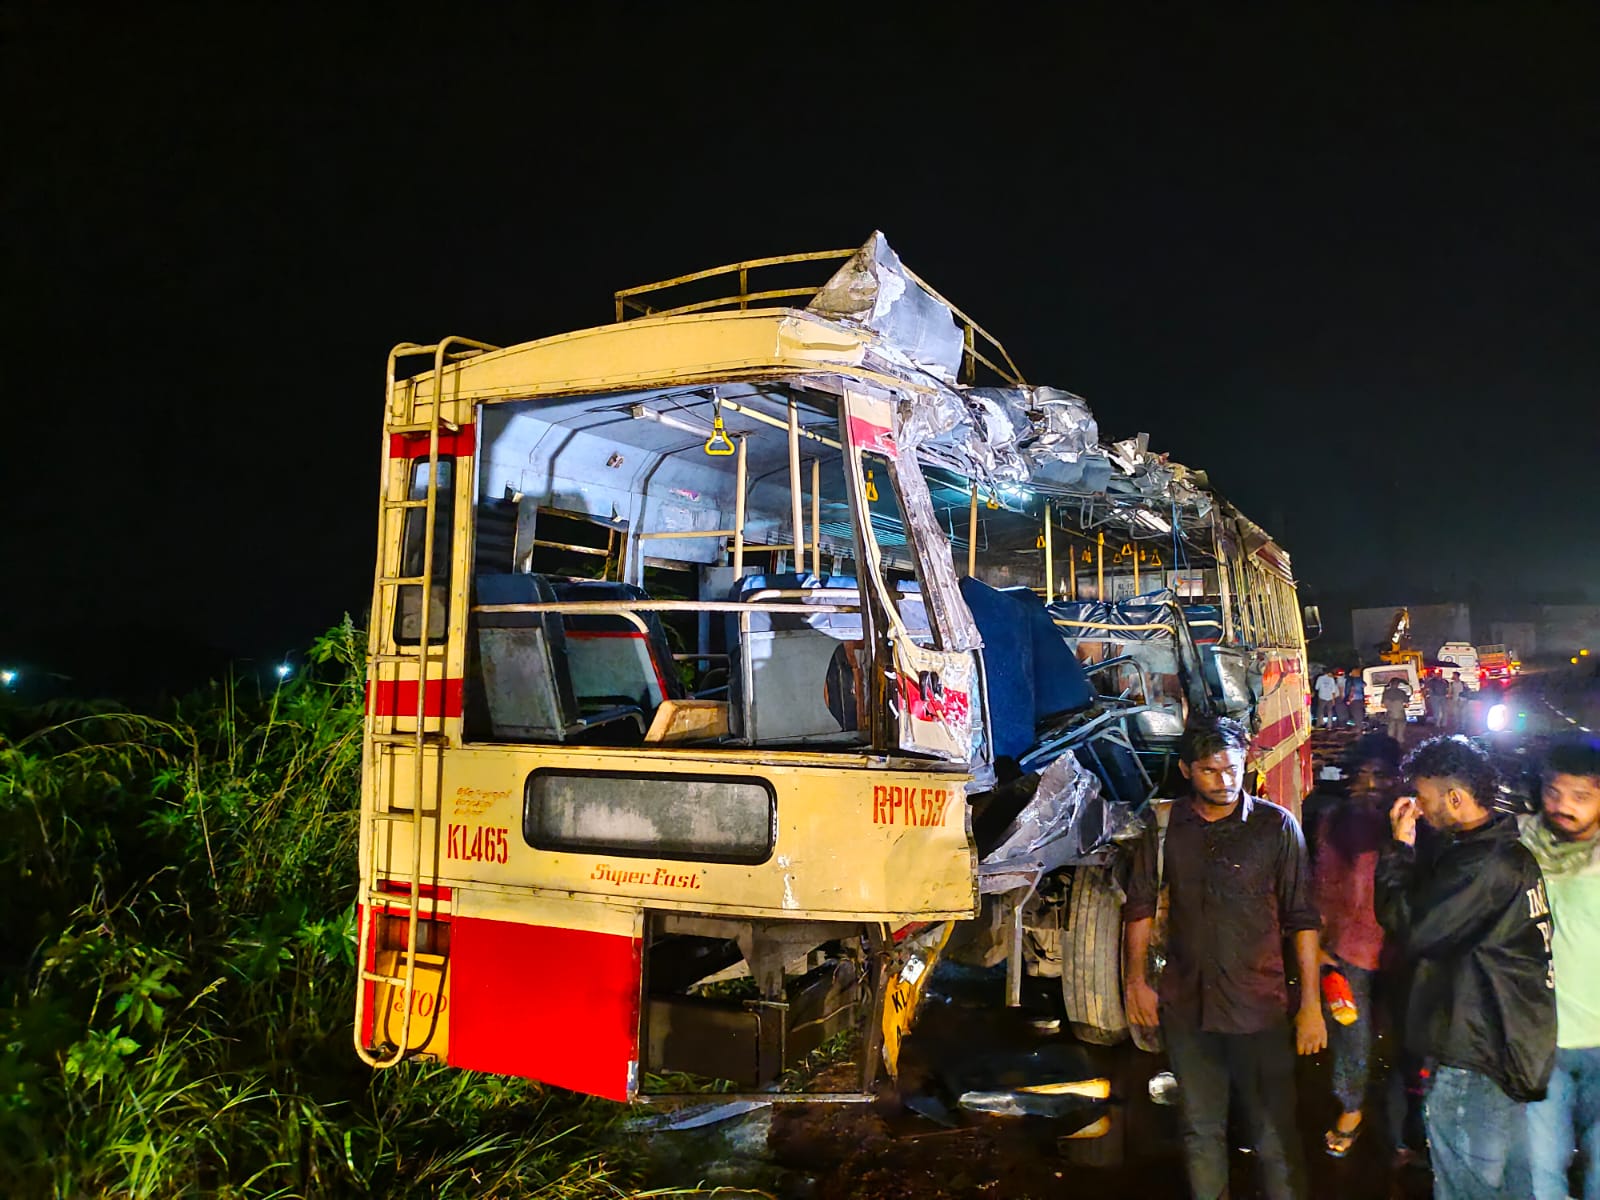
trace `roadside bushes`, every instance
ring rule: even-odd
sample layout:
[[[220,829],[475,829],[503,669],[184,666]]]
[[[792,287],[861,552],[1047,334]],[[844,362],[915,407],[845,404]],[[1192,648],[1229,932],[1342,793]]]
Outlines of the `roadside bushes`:
[[[0,715],[0,1147],[0,1193],[9,1196],[257,1197],[338,1196],[608,1197],[623,1194],[598,1147],[617,1109],[528,1083],[416,1063],[373,1074],[350,1048],[355,943],[354,909],[364,638],[347,620],[310,647],[304,672],[275,688],[224,682],[191,696],[160,717],[86,707]]]

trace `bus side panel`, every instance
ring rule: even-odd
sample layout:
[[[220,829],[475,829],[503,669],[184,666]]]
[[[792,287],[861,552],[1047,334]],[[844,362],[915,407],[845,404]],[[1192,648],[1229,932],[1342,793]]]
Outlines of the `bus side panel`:
[[[1301,813],[1301,803],[1308,789],[1304,782],[1310,776],[1310,744],[1308,742],[1281,758],[1265,771],[1262,781],[1262,794],[1268,799],[1294,814],[1298,819]]]
[[[642,983],[642,938],[457,915],[454,924],[451,956],[451,1037],[447,1060],[450,1066],[521,1076],[618,1101],[628,1100],[636,1084]]]
[[[1306,702],[1307,692],[1303,662],[1298,655],[1270,652],[1264,664],[1259,731],[1254,741],[1253,757],[1261,766],[1263,796],[1299,817],[1303,798],[1310,788],[1310,717]]]

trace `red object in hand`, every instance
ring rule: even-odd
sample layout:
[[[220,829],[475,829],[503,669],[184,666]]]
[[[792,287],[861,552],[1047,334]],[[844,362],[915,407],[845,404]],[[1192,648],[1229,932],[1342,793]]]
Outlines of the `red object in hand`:
[[[1322,975],[1322,995],[1331,1015],[1335,1021],[1343,1025],[1350,1025],[1358,1018],[1359,1014],[1348,980],[1341,971],[1326,968]]]

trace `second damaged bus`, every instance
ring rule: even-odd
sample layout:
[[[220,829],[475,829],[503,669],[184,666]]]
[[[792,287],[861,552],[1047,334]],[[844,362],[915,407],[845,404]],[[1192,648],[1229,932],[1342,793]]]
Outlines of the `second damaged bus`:
[[[896,1060],[930,966],[941,952],[1007,969],[1007,999],[1018,1002],[1024,973],[1061,977],[1064,1011],[1081,1037],[1110,1042],[1127,1034],[1121,1008],[1116,875],[1125,842],[1172,780],[1176,737],[1191,713],[1227,711],[1252,724],[1260,789],[1295,811],[1310,781],[1304,638],[1288,556],[1194,473],[1149,452],[1143,437],[1106,445],[1079,397],[1025,383],[1001,345],[905,269],[878,234],[860,251],[759,260],[617,294],[617,323],[501,349],[462,338],[395,348],[389,363],[362,797],[357,1050],[376,1068],[417,1055],[626,1101],[650,1072],[691,1071],[765,1089],[802,1054],[843,1029],[860,1033],[861,1093]],[[753,286],[750,275],[817,268],[837,269],[824,285]],[[748,974],[743,997],[719,999],[704,981]]]

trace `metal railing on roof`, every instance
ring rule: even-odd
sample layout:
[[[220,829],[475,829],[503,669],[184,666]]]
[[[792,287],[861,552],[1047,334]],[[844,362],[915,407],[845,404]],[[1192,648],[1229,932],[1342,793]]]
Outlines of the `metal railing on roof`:
[[[811,285],[751,290],[750,272],[799,263],[818,262],[844,263],[858,252],[855,248],[759,258],[710,268],[669,279],[618,290],[614,293],[616,322],[644,316],[675,316],[708,311],[770,306],[777,301],[808,300],[816,296],[827,280]],[[961,382],[973,383],[979,363],[1009,384],[1022,387],[1026,380],[1002,344],[973,320],[906,267],[906,273],[933,298],[949,309],[963,333],[964,350]],[[661,295],[699,282],[737,274],[738,289],[735,293],[683,303],[671,304],[672,296]],[[989,353],[979,349],[980,341]]]

